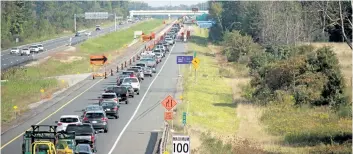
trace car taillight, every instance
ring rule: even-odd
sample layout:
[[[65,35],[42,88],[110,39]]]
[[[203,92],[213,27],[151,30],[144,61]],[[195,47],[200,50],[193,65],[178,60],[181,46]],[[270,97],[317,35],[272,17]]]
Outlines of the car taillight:
[[[103,123],[104,122],[107,122],[108,119],[106,118],[102,118]]]
[[[84,116],[83,121],[88,121],[88,119],[89,118],[85,117]]]
[[[113,110],[115,111],[119,109],[118,108],[116,105]]]
[[[114,98],[114,101],[118,101],[117,98]]]
[[[95,136],[93,134],[91,137],[91,142],[93,143],[95,139]]]
[[[126,96],[128,96],[128,93],[126,93]]]
[[[61,126],[63,124],[60,122],[56,125]]]

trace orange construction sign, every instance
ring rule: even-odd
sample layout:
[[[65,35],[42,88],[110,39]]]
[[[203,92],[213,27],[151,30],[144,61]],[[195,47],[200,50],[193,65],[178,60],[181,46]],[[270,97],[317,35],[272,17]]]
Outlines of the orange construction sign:
[[[164,112],[164,119],[167,120],[172,120],[173,118],[173,112]]]
[[[104,65],[107,61],[108,60],[107,57],[106,57],[103,55],[94,55],[90,56],[90,64],[93,65]]]
[[[164,107],[169,111],[172,109],[173,109],[173,107],[178,103],[169,95],[161,102]]]

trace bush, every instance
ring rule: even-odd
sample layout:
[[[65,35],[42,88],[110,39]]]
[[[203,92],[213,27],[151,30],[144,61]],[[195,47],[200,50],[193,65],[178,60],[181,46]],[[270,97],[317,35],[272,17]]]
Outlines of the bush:
[[[261,47],[258,44],[254,43],[251,37],[246,35],[245,36],[241,35],[239,31],[234,31],[230,32],[225,32],[224,37],[223,35],[223,40],[222,44],[224,48],[222,52],[227,58],[229,62],[238,62],[241,56],[243,60],[247,58],[242,57],[244,56],[249,57],[256,52],[257,52],[261,51]]]

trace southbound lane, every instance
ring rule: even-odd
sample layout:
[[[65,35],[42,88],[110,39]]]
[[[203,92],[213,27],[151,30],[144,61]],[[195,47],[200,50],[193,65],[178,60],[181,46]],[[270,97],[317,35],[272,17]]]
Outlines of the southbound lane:
[[[171,64],[176,61],[169,58],[168,62],[164,57],[164,62],[158,65],[157,70],[163,72],[158,75],[160,76],[148,77],[142,81],[140,95],[135,95],[135,98],[130,99],[130,104],[121,104],[120,117],[119,119],[109,119],[109,132],[105,134],[104,133],[98,134],[98,153],[103,154],[107,154],[129,120],[140,103],[148,105],[148,106],[141,105],[141,112],[147,109],[149,105],[156,104],[156,101],[160,99],[150,97],[150,93],[147,94],[148,90],[154,90],[163,89],[165,83],[168,88],[172,88],[172,83],[168,83],[172,81],[164,80],[171,77],[165,74],[164,70],[175,70],[176,67]],[[88,105],[97,103],[97,98],[102,92],[105,87],[116,83],[115,82],[116,76],[103,80],[90,81],[93,83],[85,85],[83,90],[75,91],[70,95],[76,99],[65,99],[60,103],[58,103],[44,112],[30,120],[32,125],[40,122],[43,124],[55,124],[54,121],[58,120],[61,115],[74,114],[80,115],[83,108]],[[28,128],[23,127],[22,130],[20,129],[3,134],[2,139],[2,146],[1,153],[8,154],[21,153],[22,136],[12,140],[17,135],[21,133]],[[159,128],[163,125],[160,125],[162,121],[161,117],[163,113],[158,111],[156,112],[151,112],[150,118],[143,118],[140,127],[152,128]],[[154,88],[149,88],[152,81],[156,78]],[[130,145],[136,145],[134,141],[130,140]],[[62,109],[56,112],[57,109],[64,105],[65,105]],[[160,97],[167,94],[166,92],[157,96]],[[166,64],[164,69],[160,70],[164,63]],[[143,147],[145,143],[142,143],[137,146]],[[157,118],[153,115],[160,116]],[[144,97],[145,94],[149,97]],[[53,114],[49,117],[48,117],[49,114]],[[3,147],[4,144],[8,144],[7,145]],[[154,123],[150,121],[156,121]],[[172,52],[176,50],[175,48]]]

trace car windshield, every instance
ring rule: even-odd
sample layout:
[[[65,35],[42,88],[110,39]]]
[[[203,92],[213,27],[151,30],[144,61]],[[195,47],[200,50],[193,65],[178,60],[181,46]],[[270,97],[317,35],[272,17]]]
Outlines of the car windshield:
[[[38,45],[38,47],[42,47],[44,45]]]
[[[125,78],[124,81],[124,83],[133,82],[137,82],[139,81],[135,78]]]
[[[167,41],[171,41],[173,39],[170,38],[166,38]]]
[[[86,107],[86,111],[90,111],[101,110],[101,107],[97,105],[93,106],[90,106]]]
[[[115,98],[115,95],[111,94],[112,95],[106,94],[102,95],[103,100],[104,99],[108,99]]]
[[[37,46],[31,46],[31,48],[37,48]]]
[[[86,116],[88,118],[103,118],[104,116],[104,114],[102,113],[87,113]]]
[[[116,103],[114,102],[104,102],[103,101],[102,106],[115,106]]]
[[[61,117],[60,122],[65,123],[71,123],[78,122],[78,119],[77,118],[69,117],[65,117],[67,118],[62,118]]]
[[[162,52],[159,50],[154,50],[154,52]]]
[[[90,125],[68,125],[66,129],[67,132],[72,131],[73,131],[77,134],[82,134],[89,133],[89,134],[93,133],[93,130]]]
[[[115,87],[108,87],[107,90],[108,91],[114,90]]]
[[[122,72],[123,75],[129,75],[133,73],[134,72]]]
[[[161,56],[161,54],[156,53],[156,56]]]
[[[17,50],[19,48],[12,48],[12,50]]]

